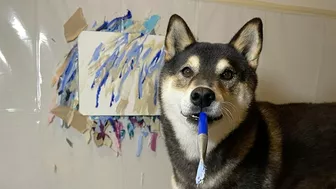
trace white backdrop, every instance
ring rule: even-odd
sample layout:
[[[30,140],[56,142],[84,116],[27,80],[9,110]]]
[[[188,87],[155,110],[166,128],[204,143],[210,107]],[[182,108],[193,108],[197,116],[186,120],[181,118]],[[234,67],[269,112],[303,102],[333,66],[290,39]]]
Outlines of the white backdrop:
[[[78,7],[82,7],[86,18],[89,24],[106,17],[110,19],[124,13],[126,9],[130,9],[135,17],[142,19],[150,13],[162,15],[162,20],[157,33],[164,34],[169,16],[174,13],[181,14],[201,41],[228,42],[235,32],[248,20],[257,15],[264,20],[265,43],[258,72],[260,83],[257,98],[278,103],[293,101],[307,101],[311,102],[336,101],[336,63],[334,59],[336,52],[336,19],[314,16],[287,14],[230,5],[190,0],[174,0],[170,1],[158,0],[67,0],[60,1],[50,0],[0,0],[0,121],[0,185],[1,189],[33,188],[38,189],[89,189],[93,188],[110,189],[146,189],[169,188],[171,171],[163,141],[159,139],[158,150],[156,154],[151,153],[146,147],[140,158],[135,157],[137,140],[124,140],[123,145],[123,156],[117,158],[110,149],[98,149],[93,145],[86,145],[82,136],[71,130],[64,131],[57,126],[47,126],[47,119],[52,90],[50,86],[51,78],[56,64],[72,46],[66,43],[63,34],[63,24]],[[318,0],[318,8],[336,9],[335,3],[331,0]],[[72,140],[73,148],[69,147],[65,140],[66,136]],[[309,6],[317,6],[317,0],[306,1]]]

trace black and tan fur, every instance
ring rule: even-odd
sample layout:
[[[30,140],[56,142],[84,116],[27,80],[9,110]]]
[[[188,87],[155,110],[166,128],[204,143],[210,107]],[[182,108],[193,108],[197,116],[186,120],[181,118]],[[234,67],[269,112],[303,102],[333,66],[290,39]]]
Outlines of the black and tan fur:
[[[277,105],[266,102],[256,102],[255,97],[255,92],[257,85],[257,76],[256,71],[263,40],[262,21],[258,18],[252,19],[243,26],[228,44],[216,44],[196,42],[192,33],[183,19],[177,15],[173,15],[170,19],[168,26],[165,44],[166,50],[166,62],[161,72],[160,87],[160,101],[162,112],[162,126],[168,151],[173,169],[172,187],[179,189],[196,189],[195,176],[199,158],[197,148],[197,123],[190,117],[200,110],[190,102],[190,94],[199,86],[211,89],[217,98],[209,107],[203,108],[213,120],[209,126],[209,147],[205,164],[207,168],[207,174],[205,182],[197,188],[204,189],[210,188],[215,189],[304,189],[336,189],[336,103],[325,103],[321,104],[299,103]]]

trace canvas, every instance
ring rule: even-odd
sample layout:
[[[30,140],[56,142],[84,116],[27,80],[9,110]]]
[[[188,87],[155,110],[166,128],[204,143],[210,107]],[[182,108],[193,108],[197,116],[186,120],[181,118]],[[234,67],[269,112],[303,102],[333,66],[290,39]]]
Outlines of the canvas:
[[[159,75],[164,62],[164,36],[149,35],[138,33],[97,32],[91,31],[85,31],[80,34],[78,41],[79,75],[79,111],[84,115],[115,115],[120,116],[124,115],[128,116],[145,115],[160,115],[160,111],[158,99],[158,89]]]

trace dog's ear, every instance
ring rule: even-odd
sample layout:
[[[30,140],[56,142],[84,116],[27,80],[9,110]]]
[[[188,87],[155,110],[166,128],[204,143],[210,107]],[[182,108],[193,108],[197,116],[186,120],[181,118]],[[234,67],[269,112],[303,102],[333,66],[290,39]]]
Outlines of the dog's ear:
[[[196,41],[190,29],[186,23],[179,15],[175,14],[170,17],[166,34],[165,41],[165,51],[166,49],[165,56],[165,61],[169,61],[172,58],[178,53],[182,51],[188,46],[196,42]]]
[[[231,40],[229,44],[230,44],[242,54],[245,56],[250,66],[255,69],[257,68],[258,64],[259,57],[262,49],[263,37],[263,24],[261,19],[259,18],[253,18],[244,25],[235,35]]]

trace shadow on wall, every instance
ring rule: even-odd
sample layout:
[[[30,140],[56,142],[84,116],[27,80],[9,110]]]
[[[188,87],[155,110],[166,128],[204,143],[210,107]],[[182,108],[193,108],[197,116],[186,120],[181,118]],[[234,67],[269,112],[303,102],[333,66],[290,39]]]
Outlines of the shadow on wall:
[[[256,97],[258,101],[267,101],[278,104],[284,103],[295,102],[313,102],[313,101],[312,97],[307,94],[303,96],[298,92],[292,91],[294,90],[289,88],[291,87],[285,83],[283,83],[278,75],[272,71],[268,70],[266,72],[266,70],[261,73],[257,72],[258,76],[258,84],[256,93]]]
[[[317,103],[332,102],[336,102],[336,90],[335,85],[328,83],[317,81],[314,86],[314,82],[309,83],[305,82],[301,84],[302,78],[301,79],[297,76],[287,75],[288,78],[284,79],[282,75],[273,70],[269,70],[265,69],[257,72],[259,81],[256,93],[256,97],[258,101],[267,101],[278,104],[285,103],[291,103],[302,102],[311,103],[309,102]],[[295,80],[297,77],[297,81],[295,81],[289,84],[290,79]],[[312,86],[307,86],[308,83]]]

